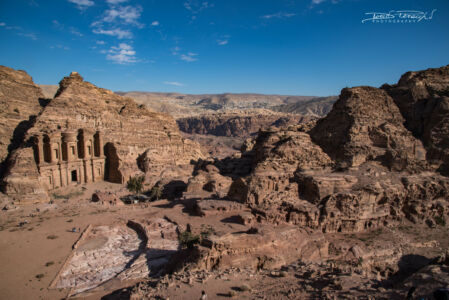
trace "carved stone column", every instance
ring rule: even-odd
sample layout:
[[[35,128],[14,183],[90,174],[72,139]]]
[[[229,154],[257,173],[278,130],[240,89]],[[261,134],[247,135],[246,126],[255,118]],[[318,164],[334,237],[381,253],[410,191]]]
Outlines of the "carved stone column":
[[[37,154],[36,156],[37,160],[37,164],[40,165],[44,163],[44,150],[43,137],[40,135],[36,135],[34,136],[35,140],[35,147]]]
[[[53,163],[57,163],[61,158],[61,146],[60,148],[61,140],[61,134],[60,132],[56,132],[49,135],[50,145],[50,154],[51,162]]]
[[[63,133],[63,140],[67,148],[66,150],[67,152],[67,161],[72,161],[77,159],[78,157],[77,136],[75,132],[71,131],[68,131]]]
[[[98,147],[98,151],[99,157],[103,157],[104,156],[103,143],[103,133],[101,131],[97,131],[95,135],[96,147]]]

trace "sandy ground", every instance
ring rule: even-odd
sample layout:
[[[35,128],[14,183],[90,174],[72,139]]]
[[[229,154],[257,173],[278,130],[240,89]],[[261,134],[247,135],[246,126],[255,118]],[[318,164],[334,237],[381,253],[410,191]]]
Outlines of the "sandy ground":
[[[49,289],[50,285],[72,250],[72,246],[79,238],[83,230],[89,225],[109,225],[121,221],[145,219],[165,216],[183,226],[190,224],[194,232],[200,232],[204,226],[212,226],[218,234],[228,232],[237,232],[249,229],[243,225],[223,221],[231,216],[232,212],[212,215],[205,218],[196,216],[184,210],[184,205],[166,200],[162,200],[146,204],[139,204],[120,206],[106,206],[90,202],[91,196],[96,190],[116,192],[123,195],[128,194],[122,185],[102,182],[53,192],[53,204],[38,204],[19,207],[13,210],[0,211],[0,299],[64,299],[68,294],[69,290]],[[166,299],[200,299],[201,290],[206,290],[209,299],[229,299],[229,292],[234,291],[236,299],[255,299],[273,287],[276,291],[270,293],[270,299],[281,299],[286,291],[290,289],[297,279],[293,276],[281,279],[271,276],[266,271],[242,270],[207,272],[207,278],[197,280],[194,276],[189,280],[167,280],[167,284],[161,293]],[[436,255],[449,247],[448,230],[447,226],[429,230],[425,227],[409,223],[405,223],[395,228],[391,228],[356,234],[328,234],[327,239],[333,243],[365,244],[367,247],[374,248],[388,242],[401,245],[404,249],[410,244],[426,241],[438,241],[438,247],[431,246],[418,248],[414,253]],[[137,282],[120,282],[112,280],[90,293],[79,295],[78,299],[98,299],[115,291],[117,295],[127,290]],[[240,291],[242,285],[248,285],[252,291]],[[78,232],[72,232],[72,228],[76,228]],[[20,226],[21,221],[27,223]]]
[[[219,222],[226,214],[205,219],[182,212],[184,205],[173,205],[165,199],[150,204],[140,204],[121,206],[105,206],[90,202],[92,193],[98,190],[115,192],[123,194],[128,194],[122,185],[103,182],[88,185],[73,187],[68,190],[54,191],[54,204],[37,204],[25,206],[18,206],[16,210],[0,211],[0,299],[61,299],[67,296],[68,290],[49,289],[49,286],[72,250],[72,246],[79,238],[82,232],[89,224],[96,225],[105,225],[112,224],[118,221],[136,220],[144,218],[169,216],[181,224],[191,223],[194,230],[201,227],[203,223],[213,225],[217,231],[239,230],[246,229],[242,225]],[[98,299],[118,288],[130,285],[134,282],[119,283],[113,281],[98,290],[96,294],[84,297],[81,299]],[[76,228],[78,232],[72,232],[72,228]],[[28,222],[21,226],[20,222]],[[68,201],[64,196],[69,197]]]

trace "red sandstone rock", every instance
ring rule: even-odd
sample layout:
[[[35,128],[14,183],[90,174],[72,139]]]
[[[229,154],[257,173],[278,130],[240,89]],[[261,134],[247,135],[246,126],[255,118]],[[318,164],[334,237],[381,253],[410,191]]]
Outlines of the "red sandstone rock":
[[[191,161],[203,157],[198,144],[181,138],[175,120],[168,115],[151,112],[128,98],[123,97],[84,81],[78,73],[74,72],[63,79],[56,95],[44,109],[26,135],[27,144],[18,150],[16,156],[26,156],[30,158],[26,166],[12,159],[7,163],[9,167],[4,180],[5,191],[11,195],[15,195],[21,200],[19,195],[29,194],[31,190],[36,190],[34,200],[43,200],[40,191],[50,190],[61,186],[103,180],[121,183],[126,182],[130,176],[141,174],[137,161],[144,152],[147,163],[151,163],[151,169],[143,165],[147,178],[160,177],[166,168],[190,165]],[[28,166],[30,173],[29,180],[20,181],[22,169]],[[33,147],[35,159],[34,164],[31,157]]]

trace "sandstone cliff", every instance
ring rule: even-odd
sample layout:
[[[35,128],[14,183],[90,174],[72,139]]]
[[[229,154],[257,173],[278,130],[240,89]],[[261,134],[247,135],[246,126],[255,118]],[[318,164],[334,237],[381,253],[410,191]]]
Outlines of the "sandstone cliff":
[[[36,190],[36,186],[40,186],[44,189],[50,189],[56,185],[50,177],[50,182],[40,174],[43,167],[49,165],[46,160],[41,163],[38,170],[33,162],[33,148],[36,149],[36,139],[50,140],[49,149],[55,144],[55,153],[49,153],[49,161],[60,166],[69,157],[68,161],[70,169],[70,157],[79,153],[83,153],[84,160],[88,157],[92,158],[92,164],[97,163],[100,169],[95,176],[114,182],[124,182],[132,175],[144,172],[149,180],[153,177],[158,177],[167,169],[190,164],[190,161],[203,157],[198,144],[181,137],[175,121],[172,117],[164,114],[151,112],[144,107],[137,104],[131,99],[122,97],[110,91],[99,88],[90,83],[84,81],[78,73],[74,72],[69,76],[63,79],[54,99],[46,106],[26,135],[26,143],[14,157],[27,157],[31,160],[26,169],[19,159],[11,159],[8,163],[8,171],[4,180],[4,188],[5,192],[12,195],[31,194]],[[92,145],[94,149],[88,148],[89,153],[85,153],[87,148],[79,144],[81,137],[85,138],[87,143],[94,134],[101,137],[96,145]],[[61,149],[61,132],[62,136],[62,145],[69,144],[73,141],[72,154],[64,152],[64,147],[58,156],[58,144]],[[80,177],[83,172],[72,174],[72,180],[80,183]],[[57,180],[57,185],[70,184],[70,178],[66,183],[61,176],[61,181]],[[24,175],[28,176],[28,181],[20,180]],[[78,135],[78,146],[75,142]],[[77,162],[83,159],[74,158]],[[103,156],[104,163],[100,162]],[[34,158],[38,156],[35,151]],[[91,151],[95,151],[95,155]]]
[[[397,84],[392,86],[386,85],[382,87],[393,99],[396,104],[399,108],[405,120],[405,126],[417,137],[423,142],[427,150],[427,160],[445,174],[449,174],[449,69],[449,65],[440,68],[432,69],[416,72],[408,72],[402,76]]]
[[[0,157],[0,181],[3,173],[4,161],[12,150],[18,147],[22,141],[26,131],[33,122],[36,115],[40,112],[41,108],[38,99],[44,97],[39,87],[34,84],[32,78],[24,71],[17,71],[8,67],[0,66]]]
[[[274,223],[286,222],[327,232],[355,232],[377,227],[390,226],[403,218],[416,222],[422,222],[432,227],[437,222],[444,222],[449,216],[449,179],[438,172],[443,173],[449,133],[446,129],[449,115],[445,105],[449,76],[446,66],[440,69],[409,73],[403,76],[398,85],[381,89],[363,86],[343,89],[339,98],[328,115],[315,123],[302,124],[284,129],[272,128],[259,132],[254,144],[245,143],[245,151],[241,158],[210,162],[218,168],[226,183],[220,190],[221,195],[226,187],[227,198],[247,204],[258,217]],[[195,189],[204,191],[213,181],[216,187],[219,177],[206,174],[214,168],[203,168],[200,175],[189,188],[191,194]],[[427,116],[413,105],[421,105],[430,102]],[[419,78],[426,78],[425,90],[417,89]],[[404,107],[418,111],[410,114]],[[415,83],[407,87],[407,79]],[[234,170],[247,170],[239,174]],[[230,186],[227,178],[233,178]],[[396,94],[399,88],[401,97]]]
[[[415,139],[411,133],[403,126],[404,121],[398,108],[391,97],[383,90],[370,87],[356,87],[343,89],[339,98],[332,110],[326,117],[318,121],[317,125],[310,132],[312,139],[337,162],[344,167],[358,166],[369,160],[376,160],[381,161],[389,167],[401,170],[418,165],[424,165],[425,157],[425,151],[420,141]]]

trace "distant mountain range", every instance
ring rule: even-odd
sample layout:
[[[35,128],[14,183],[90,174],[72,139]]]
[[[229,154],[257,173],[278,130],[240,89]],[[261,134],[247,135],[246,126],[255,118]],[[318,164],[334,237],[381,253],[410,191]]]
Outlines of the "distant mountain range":
[[[317,117],[321,117],[325,115],[329,112],[337,98],[336,96],[325,97],[305,96],[274,95],[254,94],[249,93],[235,94],[230,93],[220,94],[200,94],[198,95],[175,93],[142,92],[138,91],[124,92],[118,91],[117,94],[134,99],[137,103],[142,104],[155,111],[167,113],[177,118],[221,112],[220,113],[232,111],[235,112],[257,109],[267,109],[279,112],[291,113]],[[58,89],[58,85],[39,85],[47,98],[52,98]]]

